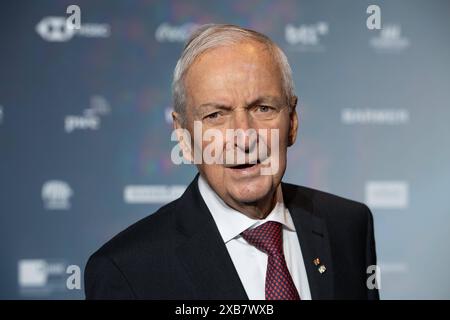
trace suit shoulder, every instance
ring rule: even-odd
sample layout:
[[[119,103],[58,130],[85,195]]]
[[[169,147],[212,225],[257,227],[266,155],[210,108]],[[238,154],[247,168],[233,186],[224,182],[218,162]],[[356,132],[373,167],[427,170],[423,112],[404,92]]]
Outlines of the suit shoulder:
[[[135,253],[142,249],[150,249],[155,246],[158,246],[161,242],[170,240],[171,235],[170,231],[174,229],[174,216],[177,211],[178,199],[160,208],[155,212],[134,223],[116,235],[108,241],[91,256],[96,257],[105,256],[113,259],[120,256]]]
[[[285,184],[287,189],[290,193],[294,192],[298,198],[299,197],[310,200],[315,212],[322,216],[328,217],[351,218],[360,218],[366,220],[371,214],[370,210],[366,204],[334,194],[324,191],[308,187],[291,184]]]

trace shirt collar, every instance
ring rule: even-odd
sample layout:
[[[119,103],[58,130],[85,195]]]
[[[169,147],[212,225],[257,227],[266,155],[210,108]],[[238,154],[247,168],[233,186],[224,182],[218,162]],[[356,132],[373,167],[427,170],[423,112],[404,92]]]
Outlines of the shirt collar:
[[[241,233],[249,228],[253,228],[271,220],[280,223],[289,230],[294,231],[296,230],[288,210],[285,206],[283,200],[281,188],[281,184],[278,186],[279,198],[274,208],[265,219],[253,219],[227,205],[209,185],[205,179],[200,174],[198,181],[199,190],[202,197],[211,213],[223,240],[226,243],[239,236]]]

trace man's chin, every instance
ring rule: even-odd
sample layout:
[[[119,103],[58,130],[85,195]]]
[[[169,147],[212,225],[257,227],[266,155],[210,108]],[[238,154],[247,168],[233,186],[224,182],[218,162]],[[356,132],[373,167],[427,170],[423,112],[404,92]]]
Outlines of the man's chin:
[[[244,181],[234,188],[230,193],[235,201],[244,204],[251,204],[263,200],[267,197],[269,197],[273,194],[272,190],[272,185],[267,181],[247,181],[247,183]]]

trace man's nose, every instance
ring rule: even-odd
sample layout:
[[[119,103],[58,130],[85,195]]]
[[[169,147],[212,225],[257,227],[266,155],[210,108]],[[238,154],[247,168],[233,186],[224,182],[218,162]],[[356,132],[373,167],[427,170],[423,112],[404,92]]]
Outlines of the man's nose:
[[[246,152],[252,151],[250,150],[254,148],[257,139],[254,133],[254,130],[251,118],[247,111],[248,110],[240,110],[235,113],[233,127],[234,130],[236,130],[235,141],[235,146]]]
[[[233,120],[233,129],[241,129],[245,131],[249,129],[251,126],[251,120],[247,110],[235,110]]]

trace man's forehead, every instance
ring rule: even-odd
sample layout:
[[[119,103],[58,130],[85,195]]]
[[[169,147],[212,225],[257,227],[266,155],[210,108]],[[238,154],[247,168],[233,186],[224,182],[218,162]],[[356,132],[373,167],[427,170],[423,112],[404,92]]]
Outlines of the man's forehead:
[[[198,87],[199,81],[206,80],[207,82],[216,81],[218,85],[225,80],[224,76],[227,77],[226,82],[235,79],[242,80],[243,77],[256,77],[263,80],[278,76],[281,72],[279,65],[272,55],[262,50],[256,50],[254,47],[249,51],[246,44],[242,44],[246,47],[243,51],[235,46],[215,48],[202,54],[201,56],[197,57],[190,67],[186,72],[185,79],[189,86],[193,86]],[[257,43],[254,45],[262,46],[262,44]]]
[[[256,99],[273,101],[282,97],[282,90],[281,71],[278,64],[269,60],[274,60],[271,54],[269,57],[265,45],[254,41],[249,41],[229,46],[221,46],[203,54],[197,58],[188,70],[185,79],[187,104],[192,106],[207,105],[214,105],[232,106],[236,104],[251,104]]]
[[[248,62],[246,63],[250,66],[255,64],[253,63],[249,63],[258,59],[273,60],[274,64],[276,62],[272,54],[267,45],[256,41],[251,40],[247,40],[236,43],[228,44],[224,44],[217,47],[212,48],[205,51],[195,58],[192,64],[190,69],[196,65],[198,65],[206,61],[208,62],[215,61],[218,59],[222,60],[228,57],[233,59],[233,61],[238,61],[244,63]]]

